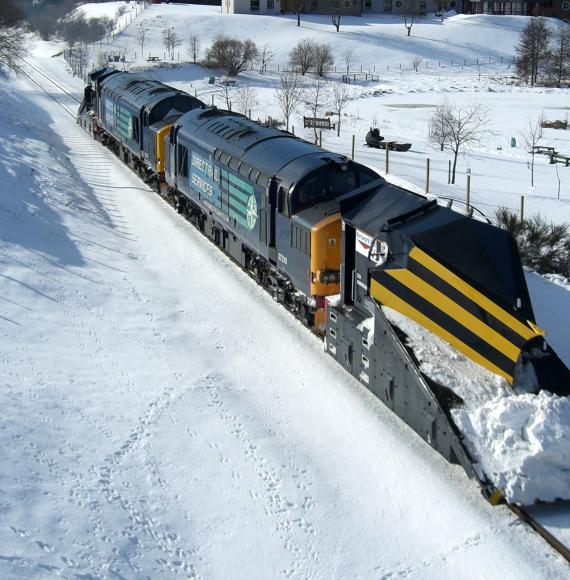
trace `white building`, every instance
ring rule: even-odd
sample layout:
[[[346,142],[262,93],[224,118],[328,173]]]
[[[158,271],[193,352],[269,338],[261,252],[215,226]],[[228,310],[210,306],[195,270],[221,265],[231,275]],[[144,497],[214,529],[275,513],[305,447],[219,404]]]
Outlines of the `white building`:
[[[279,14],[281,10],[281,0],[222,0],[222,12],[237,14]]]

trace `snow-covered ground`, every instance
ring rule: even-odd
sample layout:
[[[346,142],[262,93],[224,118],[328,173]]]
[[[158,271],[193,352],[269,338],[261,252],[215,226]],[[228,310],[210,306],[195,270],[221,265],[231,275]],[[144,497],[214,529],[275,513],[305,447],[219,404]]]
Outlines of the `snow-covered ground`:
[[[91,141],[53,101],[23,79],[0,83],[0,371],[4,379],[0,399],[4,413],[0,425],[0,577],[194,578],[562,578],[568,565],[504,507],[490,508],[458,468],[451,467],[324,354],[323,346],[98,144]],[[567,289],[538,279],[530,285],[539,324],[552,333],[551,342],[568,362]],[[206,31],[208,19],[223,18],[210,8],[155,5],[138,18],[163,18],[182,27],[182,10],[191,10]],[[81,82],[70,80],[54,45],[37,45],[34,61],[80,94]],[[284,45],[297,30],[290,18],[278,18],[280,29],[266,32]],[[526,90],[529,108],[535,110],[543,94]],[[194,70],[201,80],[205,72],[190,66],[160,72],[176,74]],[[568,518],[552,518],[552,527],[568,527]],[[265,104],[271,113],[271,81],[267,81]],[[478,50],[486,45],[474,32],[470,42]],[[510,27],[493,44],[497,56]],[[404,90],[389,102],[409,103]],[[501,166],[494,154],[485,171]],[[500,195],[511,195],[504,180]]]

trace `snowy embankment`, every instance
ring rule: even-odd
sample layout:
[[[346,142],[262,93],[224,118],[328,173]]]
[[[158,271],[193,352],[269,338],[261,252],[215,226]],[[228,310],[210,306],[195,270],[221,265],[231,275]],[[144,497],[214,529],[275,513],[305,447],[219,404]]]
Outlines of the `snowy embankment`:
[[[537,394],[514,393],[504,380],[470,361],[452,347],[406,317],[385,307],[387,317],[407,334],[409,344],[420,361],[420,369],[433,380],[449,388],[462,398],[464,403],[452,411],[453,418],[466,439],[468,447],[488,477],[505,495],[509,501],[530,504],[538,500],[547,501],[570,498],[570,400],[544,392]],[[551,331],[546,336],[568,366],[570,362],[570,341],[568,337],[570,325],[570,289],[568,285],[554,284],[530,272],[527,279],[539,326]]]
[[[0,82],[0,363],[2,377],[0,435],[0,576],[5,579],[66,577],[123,578],[381,578],[403,576],[440,579],[477,575],[516,579],[561,578],[567,565],[506,509],[488,507],[462,473],[442,460],[324,354],[322,345],[97,143],[92,142],[54,102],[26,82],[13,79]]]

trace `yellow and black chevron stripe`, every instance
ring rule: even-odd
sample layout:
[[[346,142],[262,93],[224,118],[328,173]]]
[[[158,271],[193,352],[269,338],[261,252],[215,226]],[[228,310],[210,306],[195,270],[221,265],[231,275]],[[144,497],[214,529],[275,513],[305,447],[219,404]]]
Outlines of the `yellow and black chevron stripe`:
[[[533,338],[544,335],[543,331],[530,322],[520,320],[419,248],[415,246],[410,252],[406,269],[387,269],[372,273],[370,291],[372,297],[382,304],[391,307],[412,319],[445,340],[474,361],[504,378],[512,385],[515,365],[525,344]]]

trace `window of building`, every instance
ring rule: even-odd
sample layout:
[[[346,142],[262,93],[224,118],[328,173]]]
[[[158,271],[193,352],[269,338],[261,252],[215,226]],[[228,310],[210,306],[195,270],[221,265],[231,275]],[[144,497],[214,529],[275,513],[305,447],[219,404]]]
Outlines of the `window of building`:
[[[260,5],[259,0],[250,0],[250,11],[253,12],[259,11],[259,9]]]
[[[372,1],[370,0],[365,0],[365,9],[371,9],[372,7]]]
[[[398,8],[402,8],[403,2],[402,4],[402,0],[397,0],[396,3],[396,7]]]
[[[386,12],[392,12],[393,9],[392,0],[384,0],[383,3],[383,11]]]
[[[269,10],[273,10],[274,8],[274,0],[267,0],[267,9]]]
[[[311,10],[315,11],[316,10],[318,9],[318,0],[311,0]]]
[[[419,3],[419,10],[420,14],[425,15],[427,11],[426,0],[420,0]]]

